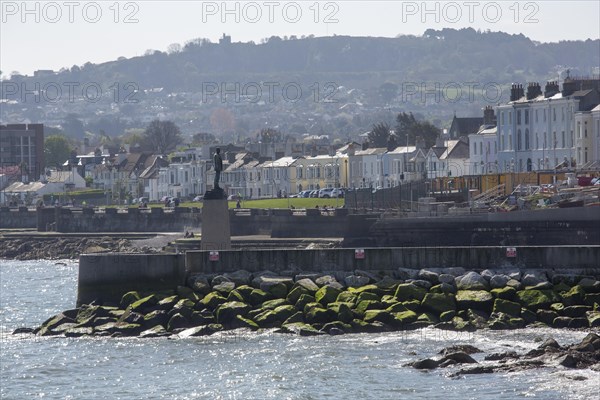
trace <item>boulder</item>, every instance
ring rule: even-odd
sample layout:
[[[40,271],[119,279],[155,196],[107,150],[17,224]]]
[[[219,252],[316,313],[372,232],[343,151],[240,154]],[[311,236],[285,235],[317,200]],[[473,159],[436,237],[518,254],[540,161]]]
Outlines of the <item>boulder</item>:
[[[178,313],[177,313],[171,317],[167,325],[167,330],[172,332],[173,331],[177,329],[180,329],[189,327],[190,325],[189,321],[182,315]]]
[[[231,302],[235,301],[242,302],[246,302],[246,299],[235,289],[228,293],[227,298],[226,297],[227,302]]]
[[[226,302],[226,298],[224,297],[220,294],[216,292],[212,292],[208,294],[203,298],[203,299],[199,301],[199,305],[200,305],[207,308],[211,310],[215,310],[218,306]]]
[[[203,295],[207,294],[211,292],[211,287],[205,275],[199,274],[195,274],[190,276],[187,280],[187,285],[198,294]]]
[[[268,300],[273,298],[273,295],[270,294],[260,289],[253,289],[250,294],[250,303],[254,306],[256,306],[261,304]]]
[[[536,312],[536,316],[538,321],[542,322],[550,326],[553,324],[554,319],[555,319],[559,317],[558,313],[555,312],[550,310],[538,309]]]
[[[458,290],[455,297],[457,308],[463,310],[472,309],[490,312],[492,307],[493,301],[493,296],[488,292],[484,290]]]
[[[354,309],[355,314],[359,316],[364,316],[367,310],[379,309],[383,309],[381,302],[373,300],[365,300],[358,302],[355,308]]]
[[[391,325],[395,327],[401,328],[417,320],[419,316],[415,312],[411,311],[405,311],[393,314],[392,313],[393,318],[390,322]]]
[[[128,306],[137,301],[141,298],[140,294],[136,291],[131,291],[126,293],[125,293],[122,297],[119,304],[121,309],[126,309]]]
[[[272,310],[280,306],[285,305],[289,305],[289,302],[285,299],[275,299],[271,300],[268,300],[264,302],[261,306],[262,310],[270,309]]]
[[[200,300],[200,297],[190,288],[186,286],[178,286],[176,290],[177,295],[181,298],[186,298],[194,302],[195,303]]]
[[[500,288],[504,288],[507,284],[510,279],[511,278],[506,275],[495,275],[491,277],[489,282],[492,289]]]
[[[450,268],[446,268],[442,269],[442,273],[445,274],[451,275],[455,277],[457,277],[466,274],[466,270],[464,268],[460,267],[448,267]]]
[[[158,303],[158,299],[156,295],[153,294],[148,296],[134,302],[129,306],[131,310],[142,313],[149,311],[155,307]]]
[[[539,284],[544,282],[548,282],[548,277],[544,271],[536,270],[529,270],[522,273],[521,283],[525,286],[535,286]]]
[[[306,290],[306,292],[311,293],[309,294],[313,294],[320,288],[311,279],[307,278],[302,278],[304,279],[297,280],[295,284],[294,283],[294,287],[300,287]]]
[[[443,363],[448,360],[451,360],[458,364],[467,363],[476,363],[478,362],[465,352],[452,352],[454,353],[449,353],[444,356],[440,361],[440,363]]]
[[[573,306],[565,307],[560,314],[564,316],[575,318],[585,317],[587,312],[592,311],[592,307],[580,305],[575,305],[577,306]]]
[[[517,292],[518,301],[525,307],[532,310],[536,310],[541,308],[545,308],[549,306],[553,303],[560,301],[560,298],[553,291],[549,290],[528,289]]]
[[[439,318],[441,322],[447,322],[452,320],[456,315],[456,311],[452,310],[448,311],[447,311],[440,314],[440,318]]]
[[[245,317],[250,310],[251,310],[251,306],[242,302],[234,301],[232,302],[227,302],[222,304],[217,308],[215,313],[218,323],[225,325],[231,324],[235,317],[239,315]]]
[[[178,296],[176,295],[172,295],[174,296],[167,297],[159,301],[156,307],[156,309],[166,311],[172,309],[173,306],[180,300]]]
[[[424,290],[428,290],[432,287],[432,283],[428,281],[424,280],[416,279],[414,280],[407,280],[407,282],[419,287],[426,289]]]
[[[523,286],[520,281],[516,280],[511,278],[506,284],[507,287],[509,287],[513,288],[518,291],[519,289],[520,291]]]
[[[165,327],[161,325],[156,325],[151,328],[143,331],[139,334],[140,339],[141,338],[152,338],[168,336],[171,334],[165,329]]]
[[[315,294],[315,300],[323,305],[327,305],[328,303],[335,302],[337,298],[340,294],[342,290],[340,290],[328,285],[323,285]]]
[[[372,310],[368,310],[365,312],[363,320],[366,322],[371,323],[376,321],[384,323],[390,323],[395,317],[386,310],[378,310],[374,309]]]
[[[594,304],[600,304],[600,293],[592,293],[584,295],[584,299],[583,304],[593,307],[594,307]]]
[[[456,293],[456,289],[453,285],[446,283],[440,283],[440,284],[433,286],[430,290],[431,293],[443,293],[447,294],[452,293]]]
[[[187,329],[184,330],[178,334],[178,338],[184,339],[190,337],[195,337],[211,335],[224,329],[222,325],[218,324],[210,324],[208,325],[200,326]]]
[[[288,293],[288,286],[283,282],[279,282],[275,283],[271,282],[268,284],[262,284],[261,289],[268,293],[275,298],[286,298]]]
[[[494,275],[496,275],[497,274],[493,271],[489,269],[485,269],[479,274],[489,282]]]
[[[295,304],[296,308],[300,310],[303,310],[306,305],[310,303],[316,302],[316,300],[314,296],[306,294],[304,294],[300,296],[298,300]]]
[[[338,283],[337,279],[334,276],[330,275],[325,275],[320,277],[315,280],[316,285],[320,287],[327,285],[330,285],[334,283]]]
[[[421,302],[427,293],[427,290],[411,283],[407,283],[403,284],[399,284],[397,288],[395,293],[395,297],[402,302],[412,300],[417,300]]]
[[[440,283],[445,283],[450,284],[454,286],[455,284],[455,276],[448,274],[443,273],[438,276],[438,279]]]
[[[280,331],[283,333],[292,333],[301,336],[315,336],[325,334],[325,333],[320,331],[316,329],[310,325],[302,322],[296,322],[294,323],[286,324],[281,327]]]
[[[168,313],[169,316],[173,316],[174,314],[179,313],[185,317],[185,318],[189,318],[194,310],[195,305],[191,300],[187,299],[184,298],[179,300]]]
[[[200,311],[194,311],[189,319],[191,325],[194,326],[207,325],[216,322],[213,314],[209,309],[205,309]]]
[[[328,308],[332,310],[336,315],[337,320],[347,323],[349,323],[355,318],[348,303],[342,303],[336,302],[328,304]]]
[[[375,282],[374,285],[383,291],[389,293],[393,293],[396,289],[399,284],[402,283],[401,281],[394,279],[388,276],[385,276],[385,277]]]
[[[587,293],[600,293],[600,281],[590,278],[584,278],[579,281],[578,285],[582,287]]]
[[[316,307],[311,307],[305,313],[305,320],[311,324],[318,323],[323,323],[323,324],[334,321],[337,316],[331,309],[327,309]]]
[[[220,283],[212,286],[213,291],[219,293],[224,296],[228,296],[230,292],[234,290],[235,286],[235,283],[230,281],[224,281]]]
[[[291,305],[281,305],[273,310],[273,313],[277,321],[282,322],[286,320],[293,315],[299,311],[293,306]]]
[[[498,298],[506,300],[512,300],[510,301],[517,299],[517,292],[513,287],[507,286],[508,287],[492,289],[490,292],[494,298]]]
[[[361,301],[367,300],[380,301],[380,296],[377,295],[377,294],[369,292],[360,292],[356,300],[357,303]]]
[[[439,315],[444,312],[454,310],[456,309],[456,304],[454,295],[450,294],[427,293],[422,300],[421,305],[424,309],[432,312],[437,315]]]
[[[515,317],[519,317],[521,314],[521,304],[507,300],[496,298],[494,301],[492,312],[497,313],[501,312],[509,315]]]
[[[416,279],[418,278],[418,270],[405,268],[399,268],[399,269],[395,271],[395,276],[396,278],[401,280]]]
[[[431,283],[433,285],[435,285],[439,283],[439,273],[429,270],[425,269],[421,269],[418,273],[418,279],[427,281]]]
[[[143,320],[144,320],[143,325],[145,327],[154,327],[158,325],[163,326],[163,327],[167,325],[169,317],[166,311],[162,310],[156,310],[144,315]]]
[[[339,294],[337,300],[336,298],[336,302],[340,302],[351,303],[357,304],[356,303],[358,297],[357,294],[350,292],[346,291]]]
[[[269,292],[269,287],[275,285],[279,284],[283,284],[287,287],[286,294],[287,290],[291,289],[294,283],[292,278],[285,277],[260,275],[256,277],[252,280],[252,287],[259,288],[265,292]]]
[[[586,295],[586,293],[583,287],[579,285],[574,285],[569,291],[561,293],[562,300],[565,305],[569,306],[583,304],[584,299]]]
[[[279,322],[276,315],[273,310],[264,310],[253,318],[254,322],[259,326],[263,328],[267,328],[275,326]]]
[[[228,283],[232,282],[230,279],[223,275],[216,275],[211,281],[211,285],[213,288],[214,290],[214,286],[220,285],[223,283]]]
[[[363,286],[367,285],[370,281],[370,279],[364,276],[351,275],[344,278],[344,281],[347,287],[354,287],[354,288]]]
[[[461,276],[457,277],[455,281],[458,290],[489,290],[489,284],[486,279],[479,274],[473,271]]]
[[[67,329],[64,333],[65,337],[74,337],[89,336],[93,334],[93,330],[95,330],[91,327],[72,327],[74,328]]]
[[[252,277],[251,273],[245,270],[241,269],[233,272],[224,273],[223,276],[230,281],[235,283],[237,287],[238,286],[245,285],[249,285],[251,281],[251,277]]]
[[[591,328],[600,327],[600,312],[598,311],[591,311],[586,314],[587,320],[588,318],[589,325]]]
[[[283,325],[284,325],[297,322],[304,322],[304,316],[302,312],[298,311],[285,320],[282,324]]]
[[[302,286],[295,286],[288,294],[286,298],[287,301],[291,304],[295,304],[298,300],[303,294],[312,294],[307,289]]]
[[[399,312],[408,311],[408,308],[403,304],[399,302],[397,302],[387,307],[386,310],[391,313],[395,313]]]

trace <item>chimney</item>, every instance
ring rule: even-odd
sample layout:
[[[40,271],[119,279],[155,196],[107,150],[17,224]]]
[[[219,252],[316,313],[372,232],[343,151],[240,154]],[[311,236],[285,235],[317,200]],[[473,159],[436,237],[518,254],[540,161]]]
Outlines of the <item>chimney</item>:
[[[559,93],[559,86],[557,81],[551,81],[546,83],[544,93],[544,97],[547,98],[551,97],[558,93]]]
[[[569,96],[574,93],[577,89],[577,81],[571,78],[567,77],[563,82],[563,88],[562,93],[563,97]]]
[[[511,87],[510,101],[516,101],[523,97],[524,95],[524,90],[522,85],[520,84],[513,84]]]
[[[236,153],[231,151],[226,153],[226,157],[228,161],[229,164],[231,164],[235,163],[236,157]]]
[[[494,111],[493,107],[488,105],[489,106],[486,106],[484,110],[483,123],[486,126],[492,126],[496,124],[496,120]]]
[[[542,94],[541,87],[539,83],[537,82],[533,82],[528,84],[527,91],[527,100],[531,100],[536,98]]]
[[[369,147],[369,143],[370,142],[367,141],[363,142],[362,146],[362,150],[367,150]]]
[[[435,146],[438,147],[445,147],[445,142],[443,137],[440,136],[436,138]]]
[[[425,143],[424,139],[420,136],[417,136],[415,140],[415,145],[416,149],[425,149]]]
[[[348,151],[347,152],[348,156],[354,156],[355,154],[355,147],[353,143],[350,143],[348,147]]]

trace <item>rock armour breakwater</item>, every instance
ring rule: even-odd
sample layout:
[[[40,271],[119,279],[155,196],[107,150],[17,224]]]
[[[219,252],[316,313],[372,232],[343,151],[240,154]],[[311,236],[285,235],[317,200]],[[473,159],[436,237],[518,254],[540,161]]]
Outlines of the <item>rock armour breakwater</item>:
[[[517,270],[467,272],[459,267],[436,270],[418,270],[400,269],[395,278],[359,270],[346,276],[308,273],[288,276],[265,272],[253,274],[242,270],[221,275],[194,274],[188,277],[187,285],[158,293],[127,292],[118,305],[86,304],[51,317],[35,330],[23,329],[21,333],[31,331],[39,336],[62,335],[70,337],[89,336],[132,336],[145,337],[172,336],[178,338],[207,335],[223,330],[242,328],[254,330],[275,328],[277,332],[304,335],[319,335],[418,329],[431,326],[446,330],[471,331],[478,329],[515,329],[525,327],[546,326],[597,331],[600,327],[600,282],[593,277],[552,274],[537,270],[521,272]],[[595,364],[600,360],[600,354],[595,354]]]

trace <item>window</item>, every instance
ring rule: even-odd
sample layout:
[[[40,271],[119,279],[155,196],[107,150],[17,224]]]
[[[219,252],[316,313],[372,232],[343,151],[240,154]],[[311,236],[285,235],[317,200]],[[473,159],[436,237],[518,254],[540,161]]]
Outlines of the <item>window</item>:
[[[544,110],[543,117],[543,121],[546,122],[547,115],[546,110],[545,108]]]
[[[522,130],[518,129],[517,134],[517,141],[516,146],[518,151],[522,150],[522,142],[521,131]]]
[[[529,124],[529,110],[525,110],[524,113],[525,124]]]
[[[537,132],[535,138],[536,142],[535,140],[535,148],[538,149],[539,149],[539,137]]]
[[[483,150],[482,152],[483,146],[483,142],[479,142],[479,151],[480,155],[483,155]]]
[[[587,121],[585,121],[584,124],[585,125],[584,128],[584,137],[586,138],[588,137],[587,130]]]
[[[540,111],[536,109],[535,112],[535,122],[538,123],[538,111]]]
[[[509,111],[509,124],[512,124],[512,113],[513,112]]]
[[[566,146],[565,136],[565,132],[563,129],[561,137],[562,141],[561,139],[562,144],[562,148],[565,148]]]
[[[553,121],[556,121],[556,108],[554,108],[552,109],[553,115]]]
[[[525,134],[525,149],[529,151],[530,145],[529,130],[526,127]]]
[[[517,124],[520,125],[521,123],[521,110],[517,110]]]
[[[476,155],[477,153],[477,144],[475,141],[473,144],[473,154]]]

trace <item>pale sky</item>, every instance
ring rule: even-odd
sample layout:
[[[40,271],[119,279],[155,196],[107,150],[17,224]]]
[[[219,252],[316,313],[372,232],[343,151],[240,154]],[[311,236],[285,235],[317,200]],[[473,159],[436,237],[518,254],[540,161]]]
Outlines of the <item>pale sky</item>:
[[[183,44],[190,39],[207,38],[214,42],[224,33],[231,35],[234,42],[258,41],[271,36],[309,35],[322,36],[342,35],[395,37],[400,34],[420,35],[427,29],[472,27],[476,29],[508,32],[512,34],[522,33],[535,41],[546,41],[600,39],[600,2],[596,0],[586,1],[470,1],[367,1],[363,0],[343,1],[188,1],[21,1],[0,0],[1,11],[0,30],[0,69],[4,77],[14,71],[30,75],[37,69],[58,69],[88,62],[98,63],[114,60],[122,56],[127,58],[142,55],[149,49],[165,51],[171,43]]]

